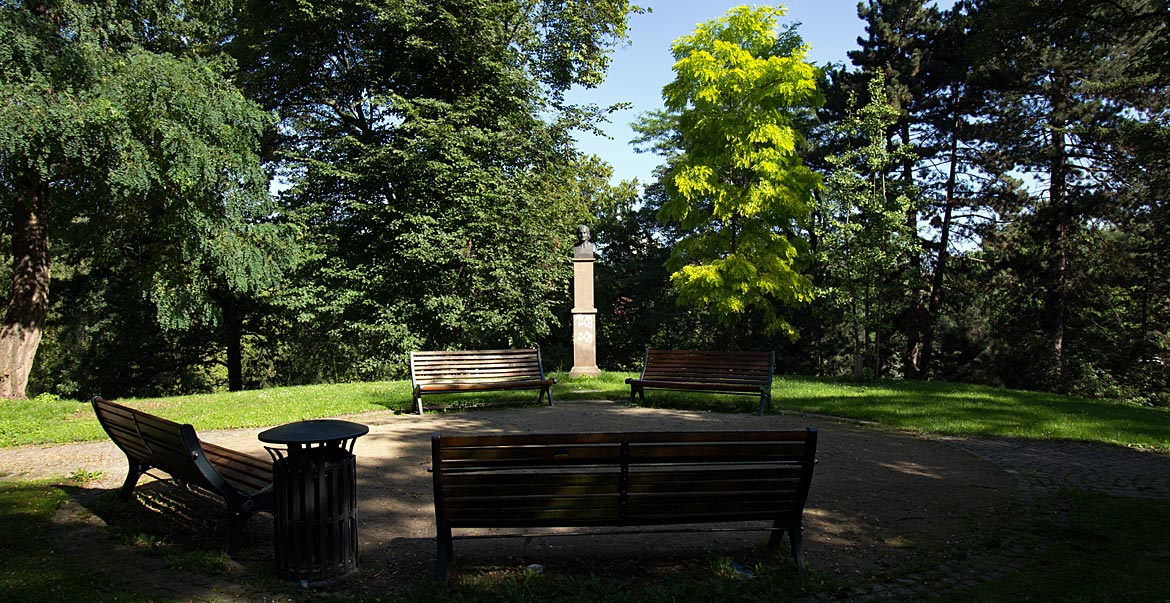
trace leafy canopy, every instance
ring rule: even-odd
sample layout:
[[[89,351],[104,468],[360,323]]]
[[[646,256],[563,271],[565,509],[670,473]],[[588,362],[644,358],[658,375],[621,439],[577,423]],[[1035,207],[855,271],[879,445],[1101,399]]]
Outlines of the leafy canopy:
[[[798,151],[804,141],[799,124],[824,102],[817,88],[818,71],[806,58],[807,49],[792,25],[781,28],[778,21],[787,11],[782,7],[736,7],[724,17],[701,24],[693,33],[673,42],[675,80],[663,88],[666,111],[644,117],[636,126],[643,142],[657,139],[656,149],[669,160],[662,174],[668,197],[658,214],[661,221],[678,224],[685,234],[670,258],[671,281],[678,291],[680,303],[710,307],[724,324],[732,324],[752,307],[764,313],[767,329],[795,337],[797,333],[778,311],[777,304],[803,303],[811,300],[812,284],[800,271],[806,245],[798,236],[810,212],[812,192],[820,185],[820,177],[804,165]]]
[[[140,277],[134,281],[158,307],[158,318],[164,325],[185,328],[194,320],[213,316],[207,292],[216,285],[243,291],[272,285],[280,276],[288,233],[264,221],[271,211],[259,157],[259,137],[271,118],[241,94],[223,75],[230,66],[219,57],[208,58],[183,43],[195,24],[169,12],[169,4],[135,3],[107,2],[16,3],[0,12],[0,168],[0,198],[8,208],[14,199],[39,190],[47,200],[48,235],[70,262],[95,261],[105,265],[130,261]]]

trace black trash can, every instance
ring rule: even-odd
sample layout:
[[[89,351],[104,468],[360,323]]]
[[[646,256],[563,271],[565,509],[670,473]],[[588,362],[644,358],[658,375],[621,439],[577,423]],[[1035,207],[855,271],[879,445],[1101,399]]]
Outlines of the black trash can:
[[[288,444],[288,449],[268,448],[274,459],[274,523],[275,563],[278,577],[312,586],[324,584],[356,571],[358,546],[356,458],[352,453],[352,442],[369,431],[366,426],[342,421],[306,421],[271,429],[260,434],[261,441]]]
[[[357,545],[357,504],[356,457],[344,450],[335,448],[319,448],[322,454],[305,454],[279,459],[274,463],[275,533],[275,555],[277,574],[281,579],[318,584],[349,574],[356,569]]]

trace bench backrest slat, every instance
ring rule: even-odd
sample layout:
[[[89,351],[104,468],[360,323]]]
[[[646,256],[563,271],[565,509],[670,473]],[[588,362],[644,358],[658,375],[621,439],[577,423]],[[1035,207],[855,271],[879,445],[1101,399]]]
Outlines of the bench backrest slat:
[[[241,453],[216,445],[201,441],[203,451],[222,477],[237,490],[247,493],[255,493],[271,486],[273,481],[272,472],[272,460]]]
[[[730,352],[683,350],[655,350],[651,349],[646,351],[646,357],[641,378],[647,380],[659,380],[708,383],[715,382],[759,384],[770,384],[773,371],[774,355],[769,352]]]
[[[412,351],[410,360],[412,380],[415,386],[450,383],[486,383],[531,380],[544,380],[544,373],[537,348],[512,350],[436,351]]]
[[[451,527],[570,527],[658,524],[797,518],[803,510],[815,460],[816,430],[800,431],[600,433],[590,434],[545,434],[433,437],[433,447],[437,511]]]
[[[215,489],[204,473],[192,459],[202,452],[192,426],[180,424],[103,400],[93,404],[97,418],[111,439],[128,456],[148,465],[162,469],[176,479],[200,486]]]
[[[635,443],[698,442],[702,443],[719,442],[808,442],[808,436],[804,431],[782,430],[753,430],[747,431],[669,432],[608,432],[569,434],[511,434],[466,436],[442,435],[442,450],[447,451],[462,448],[513,447],[520,446],[541,446],[561,444],[581,445],[588,444],[619,444],[624,441]]]

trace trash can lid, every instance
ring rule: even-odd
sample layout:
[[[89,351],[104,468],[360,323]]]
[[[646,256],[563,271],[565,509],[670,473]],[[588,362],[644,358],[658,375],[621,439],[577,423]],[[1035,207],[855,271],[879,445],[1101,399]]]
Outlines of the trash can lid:
[[[299,445],[318,443],[325,444],[357,438],[367,434],[369,430],[368,426],[348,421],[331,419],[316,419],[292,423],[268,429],[258,434],[258,439],[263,442],[276,444]]]

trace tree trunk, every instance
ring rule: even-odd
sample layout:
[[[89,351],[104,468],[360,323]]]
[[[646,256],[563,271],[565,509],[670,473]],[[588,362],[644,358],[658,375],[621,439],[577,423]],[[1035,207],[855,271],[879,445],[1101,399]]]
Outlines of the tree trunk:
[[[1055,93],[1051,101],[1053,107],[1049,127],[1051,138],[1050,142],[1049,193],[1050,211],[1048,239],[1048,269],[1044,307],[1044,327],[1049,338],[1053,356],[1052,360],[1053,386],[1059,391],[1064,389],[1064,348],[1067,287],[1069,221],[1072,212],[1068,205],[1068,194],[1069,162],[1066,136],[1064,132],[1067,124],[1063,117],[1066,111],[1064,90],[1069,86],[1064,78],[1060,78],[1061,86]]]
[[[903,374],[910,379],[926,378],[920,366],[923,347],[923,340],[929,319],[926,314],[927,296],[922,279],[922,259],[916,248],[906,258],[906,271],[909,298],[903,324],[903,331],[905,342],[902,353]],[[912,203],[905,213],[905,222],[908,235],[918,240],[918,214],[917,203]],[[913,190],[914,178],[914,159],[904,159],[902,169],[903,188],[908,193]],[[901,144],[908,148],[912,143],[909,121],[904,120],[900,127]]]
[[[47,186],[44,182],[36,181],[25,189],[24,193],[17,197],[13,210],[13,287],[4,321],[0,329],[0,398],[25,399],[28,379],[42,335],[49,305],[50,264],[46,218]]]
[[[222,311],[227,352],[228,386],[229,391],[243,391],[242,358],[243,316],[236,304],[229,300],[222,305]]]
[[[936,327],[943,300],[943,290],[949,255],[949,242],[957,183],[958,153],[958,110],[955,108],[955,118],[952,122],[952,128],[949,155],[949,164],[945,195],[945,205],[940,228],[939,248],[933,274],[923,342],[923,347],[919,365],[920,379],[929,379],[930,376]]]

